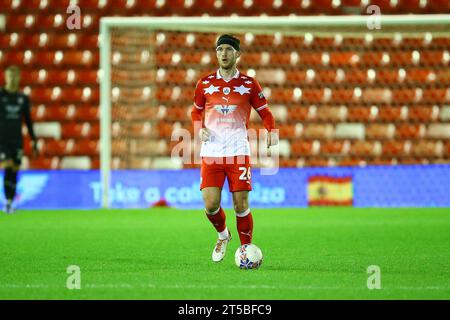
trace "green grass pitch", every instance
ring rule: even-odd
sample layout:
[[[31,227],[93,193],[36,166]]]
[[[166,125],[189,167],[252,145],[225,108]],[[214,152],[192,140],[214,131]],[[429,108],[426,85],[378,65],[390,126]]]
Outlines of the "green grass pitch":
[[[264,262],[259,270],[241,270],[234,265],[234,253],[239,244],[233,211],[227,209],[227,223],[233,235],[226,257],[221,263],[216,264],[211,261],[211,254],[217,235],[201,210],[151,209],[144,210],[42,211],[19,211],[14,215],[0,214],[0,299],[450,299],[450,209],[412,209],[309,208],[305,209],[252,209],[255,225],[253,241],[263,250]],[[66,286],[68,265],[79,265],[81,273],[81,290],[69,290]],[[380,266],[381,273],[381,289],[368,290],[367,283],[369,275],[367,268],[372,265]]]

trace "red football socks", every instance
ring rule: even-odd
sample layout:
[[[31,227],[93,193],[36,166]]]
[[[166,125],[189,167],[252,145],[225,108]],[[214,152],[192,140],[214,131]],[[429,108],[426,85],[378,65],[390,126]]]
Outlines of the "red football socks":
[[[246,244],[250,244],[252,240],[253,224],[253,220],[252,215],[249,208],[245,212],[241,213],[236,213],[237,225],[237,229],[238,231],[241,244],[242,245]]]
[[[206,212],[205,212],[207,217],[212,224],[219,233],[225,230],[226,226],[226,222],[225,224],[226,218],[225,213],[221,206],[215,213],[214,211],[210,214]]]

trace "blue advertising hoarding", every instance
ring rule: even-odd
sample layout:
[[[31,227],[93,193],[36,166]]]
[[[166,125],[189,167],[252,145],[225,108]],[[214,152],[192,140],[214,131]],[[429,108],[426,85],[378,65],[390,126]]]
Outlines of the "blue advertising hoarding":
[[[373,166],[362,167],[308,168],[281,168],[277,174],[264,176],[255,167],[252,178],[253,190],[250,194],[251,207],[308,207],[308,179],[313,176],[351,177],[353,193],[352,203],[356,207],[450,207],[450,165],[437,165]],[[199,187],[199,169],[187,169],[185,170],[135,170],[113,171],[112,176],[111,193],[112,207],[121,208],[147,208],[159,200],[164,199],[172,206],[180,208],[202,208],[203,204]],[[64,209],[79,208],[84,209],[99,208],[101,204],[101,188],[99,171],[69,170],[60,170],[56,171],[20,171],[16,202],[17,206],[24,209]],[[231,195],[225,182],[222,200],[223,207],[232,208]],[[3,187],[0,183],[0,199],[3,198]]]

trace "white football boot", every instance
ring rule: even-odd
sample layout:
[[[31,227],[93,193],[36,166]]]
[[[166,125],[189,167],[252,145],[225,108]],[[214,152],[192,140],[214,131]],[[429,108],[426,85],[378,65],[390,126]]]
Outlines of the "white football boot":
[[[212,253],[212,259],[214,262],[218,262],[222,261],[226,253],[226,249],[228,244],[231,240],[232,238],[231,233],[232,232],[228,231],[228,238],[226,239],[218,239],[216,244]]]

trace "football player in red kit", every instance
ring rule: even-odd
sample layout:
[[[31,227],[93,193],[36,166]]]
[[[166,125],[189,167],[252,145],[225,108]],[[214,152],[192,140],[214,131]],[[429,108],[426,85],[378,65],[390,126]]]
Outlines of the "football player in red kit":
[[[206,215],[218,233],[218,239],[212,253],[212,260],[217,263],[224,258],[227,245],[231,239],[231,234],[226,225],[226,219],[224,211],[221,206],[221,193],[225,178],[227,178],[237,220],[237,227],[241,245],[252,243],[253,220],[248,201],[249,191],[252,191],[251,182],[250,149],[247,133],[249,119],[252,108],[256,110],[263,121],[265,129],[268,130],[267,147],[278,144],[278,137],[275,132],[275,123],[259,83],[253,78],[239,72],[236,67],[236,63],[241,54],[240,49],[240,41],[236,37],[224,34],[220,36],[216,43],[216,54],[219,66],[217,71],[202,78],[198,81],[195,92],[194,103],[191,114],[194,128],[199,128],[196,133],[202,141],[200,155],[202,160],[201,169],[201,183],[200,187],[205,206]]]

